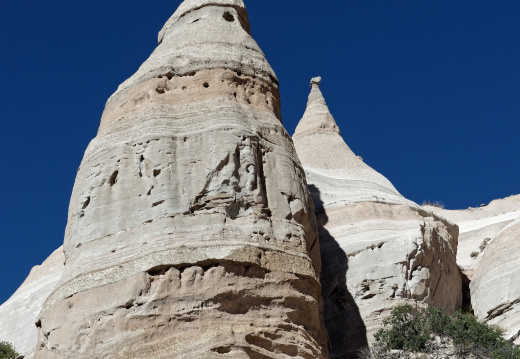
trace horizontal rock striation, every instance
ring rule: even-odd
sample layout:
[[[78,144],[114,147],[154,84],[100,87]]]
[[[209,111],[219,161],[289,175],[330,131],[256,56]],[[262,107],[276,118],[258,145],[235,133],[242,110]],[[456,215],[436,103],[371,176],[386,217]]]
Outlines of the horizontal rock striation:
[[[516,221],[520,219],[520,195],[493,201],[489,205],[478,208],[470,208],[466,210],[448,210],[432,206],[423,206],[424,209],[431,211],[457,224],[460,230],[457,258],[457,262],[465,274],[471,279],[477,266],[488,246],[497,236],[502,231]]]
[[[89,144],[78,173],[71,200],[64,244],[66,264],[62,279],[43,307],[36,358],[224,358],[328,358],[327,336],[321,316],[320,257],[316,220],[304,173],[291,140],[281,122],[278,82],[263,53],[250,35],[246,11],[242,1],[214,1],[186,0],[161,31],[159,46],[135,74],[121,85],[107,102],[97,137]]]
[[[311,80],[311,91],[306,111],[293,136],[296,149],[306,173],[308,183],[315,205],[318,222],[323,267],[321,279],[325,304],[325,321],[332,345],[331,357],[336,358],[356,358],[358,350],[372,342],[374,332],[380,328],[383,320],[397,304],[415,303],[440,307],[452,314],[462,303],[461,279],[456,262],[458,227],[450,222],[422,209],[414,203],[402,197],[388,180],[367,165],[353,153],[344,141],[319,89],[320,78]]]
[[[480,319],[499,326],[505,331],[505,337],[509,339],[513,338],[516,344],[520,344],[520,225],[520,218],[502,230],[494,239],[484,254],[477,268],[470,286],[473,308],[476,316]]]
[[[47,258],[42,264],[33,268],[27,278],[17,291],[12,295],[10,299],[0,306],[0,340],[12,343],[16,350],[28,359],[33,357],[35,348],[37,341],[38,332],[35,324],[41,309],[44,302],[57,285],[61,277],[65,260],[61,246]]]

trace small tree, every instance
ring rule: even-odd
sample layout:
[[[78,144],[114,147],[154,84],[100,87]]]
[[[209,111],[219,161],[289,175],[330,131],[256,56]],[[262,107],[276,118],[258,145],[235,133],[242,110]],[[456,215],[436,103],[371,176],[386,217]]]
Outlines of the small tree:
[[[5,342],[1,341],[3,342],[0,342],[0,359],[10,359],[15,358],[20,355],[20,354],[16,352],[12,344]]]

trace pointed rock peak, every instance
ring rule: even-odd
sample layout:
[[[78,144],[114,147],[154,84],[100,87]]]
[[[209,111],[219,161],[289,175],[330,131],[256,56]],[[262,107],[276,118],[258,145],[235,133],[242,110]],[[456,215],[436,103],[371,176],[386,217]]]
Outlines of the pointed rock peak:
[[[318,133],[332,133],[340,135],[340,131],[333,117],[330,112],[328,107],[319,87],[322,81],[321,77],[314,77],[310,83],[311,91],[309,95],[307,106],[304,116],[300,121],[296,129],[293,137],[296,137],[310,135]]]
[[[319,87],[320,83],[321,85],[322,78],[318,76],[319,77],[315,77],[311,79],[310,86],[312,89],[315,86]]]
[[[221,7],[223,19],[229,22],[239,21],[243,29],[250,34],[250,26],[246,9],[242,0],[186,0],[181,3],[177,10],[167,22],[159,34],[158,40],[160,45],[166,36],[175,29],[175,25],[179,22],[184,23],[183,19],[185,18],[188,22],[195,22],[201,17],[205,17],[215,12],[209,9],[206,11],[201,12],[198,11],[206,7],[213,7],[214,11],[216,7]],[[191,18],[190,14],[195,12],[199,12],[194,18]]]

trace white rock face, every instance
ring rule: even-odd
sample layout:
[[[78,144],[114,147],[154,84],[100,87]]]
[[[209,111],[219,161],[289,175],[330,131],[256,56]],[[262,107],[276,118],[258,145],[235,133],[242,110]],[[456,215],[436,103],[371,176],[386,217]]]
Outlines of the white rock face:
[[[327,338],[321,315],[320,256],[316,221],[304,174],[293,145],[281,122],[278,80],[257,44],[250,36],[246,10],[242,1],[188,1],[183,3],[161,32],[159,47],[132,77],[123,83],[107,102],[97,137],[89,144],[78,173],[71,200],[64,244],[66,264],[61,281],[44,305],[41,314],[38,348],[35,357],[39,359],[56,358],[222,358],[328,358]]]
[[[364,163],[346,145],[318,87],[321,79],[312,79],[307,109],[293,137],[296,149],[306,173],[308,183],[315,205],[319,227],[323,269],[321,279],[325,304],[325,322],[332,342],[332,358],[345,358],[356,357],[357,351],[373,340],[373,333],[381,327],[382,321],[396,305],[409,302],[440,307],[451,313],[460,307],[462,299],[460,275],[455,261],[458,230],[457,226],[425,210],[401,196],[387,179]]]
[[[431,211],[457,224],[460,230],[457,258],[457,262],[465,274],[471,279],[477,266],[490,243],[507,227],[516,221],[520,219],[520,195],[493,201],[489,205],[478,208],[472,208],[465,210],[447,210],[431,206],[423,206],[424,209]]]
[[[517,220],[502,230],[493,240],[485,252],[477,268],[473,279],[470,285],[473,306],[476,316],[480,319],[499,326],[505,331],[505,338],[515,338],[515,343],[520,345],[520,220]]]
[[[504,330],[506,338],[516,338],[515,343],[520,345],[520,194],[507,198],[493,201],[487,206],[465,210],[445,210],[432,207],[427,207],[440,215],[458,224],[460,229],[458,263],[470,280],[471,303],[476,316],[482,321],[498,325]]]
[[[404,204],[417,209],[417,204],[402,197],[392,184],[383,176],[364,163],[360,158],[353,153],[343,139],[339,129],[334,120],[323,97],[319,88],[320,78],[311,82],[311,91],[305,113],[297,127],[293,136],[298,154],[305,168],[308,182],[320,184],[320,193],[322,202],[326,203],[328,207],[339,207],[346,204],[370,201],[392,204]]]
[[[49,295],[55,288],[61,276],[65,261],[62,248],[60,247],[41,265],[33,268],[27,278],[17,291],[12,295],[10,299],[0,306],[0,336],[1,340],[12,343],[16,350],[27,358],[31,358],[34,353],[34,349],[36,345],[38,332],[35,324],[43,304]]]

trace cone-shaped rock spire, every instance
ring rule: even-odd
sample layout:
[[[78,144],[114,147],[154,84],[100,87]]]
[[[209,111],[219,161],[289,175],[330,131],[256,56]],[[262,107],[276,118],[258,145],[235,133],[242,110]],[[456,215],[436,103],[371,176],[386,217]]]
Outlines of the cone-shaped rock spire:
[[[240,358],[269,357],[328,358],[327,338],[320,312],[320,253],[312,201],[305,183],[305,177],[291,140],[281,123],[278,82],[264,55],[248,32],[248,19],[242,1],[188,0],[183,3],[161,32],[160,45],[134,75],[122,84],[107,102],[97,137],[90,143],[78,172],[70,204],[64,247],[66,263],[61,281],[44,305],[41,313],[37,359],[130,358],[219,358],[225,356]]]
[[[322,79],[318,77],[311,80],[311,89],[305,113],[298,125],[293,136],[294,143],[299,157],[306,170],[309,181],[318,180],[330,188],[331,198],[321,198],[325,201],[329,201],[338,205],[369,200],[383,201],[391,203],[413,204],[398,193],[394,186],[383,176],[364,163],[362,159],[354,154],[342,138],[340,131],[327,105],[319,87]]]
[[[321,79],[317,78],[310,83],[312,88],[306,112],[298,126],[293,138],[296,149],[306,173],[308,184],[314,199],[319,226],[319,233],[323,266],[321,279],[325,312],[324,316],[332,347],[331,358],[355,358],[360,350],[373,340],[373,335],[382,325],[382,321],[394,306],[406,303],[432,304],[452,313],[461,305],[461,280],[456,262],[458,227],[432,214],[422,210],[414,203],[401,196],[387,179],[366,164],[352,152],[343,139],[318,87]]]
[[[339,128],[330,112],[325,100],[319,88],[321,81],[321,77],[316,77],[311,80],[311,93],[309,94],[309,98],[306,110],[302,119],[299,123],[293,137],[302,136],[319,133],[335,133],[340,134]]]
[[[177,10],[167,22],[159,33],[159,45],[163,41],[165,37],[174,32],[177,26],[175,26],[179,19],[206,6],[210,6],[231,7],[235,9],[239,16],[238,20],[246,32],[250,33],[250,26],[246,9],[242,0],[186,0],[181,4]],[[231,21],[232,17],[228,13],[226,16],[226,21]],[[186,19],[190,21],[191,16]]]

